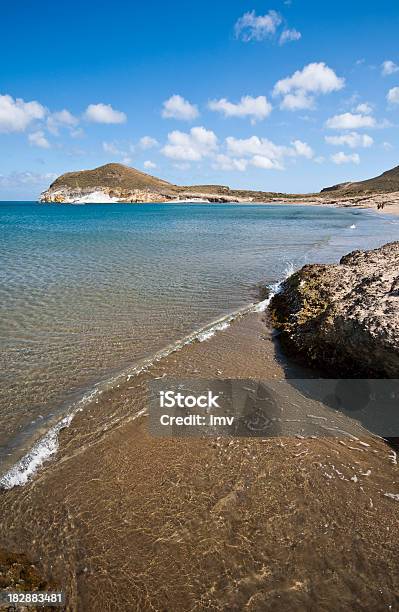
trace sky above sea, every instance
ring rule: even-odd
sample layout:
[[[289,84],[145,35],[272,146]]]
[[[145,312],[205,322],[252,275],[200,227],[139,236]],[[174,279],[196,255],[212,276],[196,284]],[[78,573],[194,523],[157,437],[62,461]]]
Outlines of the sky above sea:
[[[64,172],[90,168],[111,162],[120,162],[179,184],[220,183],[231,187],[293,192],[312,192],[328,185],[372,177],[398,164],[399,106],[399,6],[397,0],[332,2],[290,0],[269,2],[254,0],[135,2],[124,0],[57,3],[47,0],[22,3],[4,3],[1,10],[0,149],[0,199],[36,199],[55,177]]]

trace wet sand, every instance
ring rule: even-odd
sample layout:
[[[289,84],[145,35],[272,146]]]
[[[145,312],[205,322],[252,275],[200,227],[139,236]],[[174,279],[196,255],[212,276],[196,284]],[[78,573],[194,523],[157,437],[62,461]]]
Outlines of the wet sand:
[[[158,610],[174,612],[190,610],[335,610],[399,610],[399,576],[397,515],[399,508],[399,472],[395,454],[389,446],[368,434],[338,438],[289,436],[267,439],[154,438],[149,435],[146,416],[136,417],[147,406],[147,382],[157,377],[282,379],[311,377],[315,374],[284,362],[260,313],[253,313],[240,319],[205,342],[187,345],[137,376],[108,391],[75,417],[70,427],[61,431],[59,452],[54,460],[46,463],[29,484],[0,493],[0,548],[27,555],[45,581],[65,590],[69,610]],[[307,402],[297,407],[304,420],[308,414]]]

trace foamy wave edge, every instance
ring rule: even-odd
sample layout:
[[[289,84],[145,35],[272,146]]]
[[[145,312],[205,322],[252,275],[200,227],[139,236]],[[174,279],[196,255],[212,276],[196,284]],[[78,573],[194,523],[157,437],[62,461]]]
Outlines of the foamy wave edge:
[[[282,280],[274,284],[267,286],[270,292],[268,297],[262,301],[250,304],[222,317],[171,345],[159,351],[152,357],[144,361],[130,370],[125,371],[106,383],[103,389],[100,384],[95,386],[91,391],[87,393],[71,408],[71,412],[48,430],[45,435],[36,442],[30,451],[26,454],[0,478],[0,490],[8,490],[18,486],[24,486],[47,460],[51,459],[57,452],[59,447],[58,435],[62,429],[69,427],[75,415],[106,388],[110,387],[123,378],[127,381],[145,371],[155,363],[195,341],[202,342],[207,341],[218,332],[226,329],[236,320],[251,312],[262,312],[266,310],[273,296],[279,292],[283,283],[294,271],[293,263],[288,263]],[[146,411],[142,410],[135,417],[141,416]]]

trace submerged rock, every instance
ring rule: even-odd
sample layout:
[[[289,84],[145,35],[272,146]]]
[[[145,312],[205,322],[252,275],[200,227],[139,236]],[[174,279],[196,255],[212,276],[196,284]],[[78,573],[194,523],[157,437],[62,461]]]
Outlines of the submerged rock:
[[[335,377],[378,377],[399,378],[399,242],[393,242],[374,250],[352,252],[342,258],[339,264],[323,265],[307,265],[291,276],[283,283],[281,292],[273,297],[270,307],[272,322],[276,329],[280,331],[280,341],[288,354],[327,371]]]

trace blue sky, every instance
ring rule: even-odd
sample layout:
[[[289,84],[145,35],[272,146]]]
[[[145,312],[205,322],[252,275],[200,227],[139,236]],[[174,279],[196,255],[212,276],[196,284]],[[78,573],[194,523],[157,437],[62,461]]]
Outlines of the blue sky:
[[[0,199],[35,199],[55,176],[67,171],[95,167],[115,160],[180,184],[214,183],[265,190],[296,192],[313,191],[338,182],[368,178],[398,164],[399,130],[399,6],[397,0],[359,1],[290,0],[269,2],[255,0],[140,2],[114,0],[59,3],[40,0],[35,2],[5,3],[1,10],[0,139]]]

